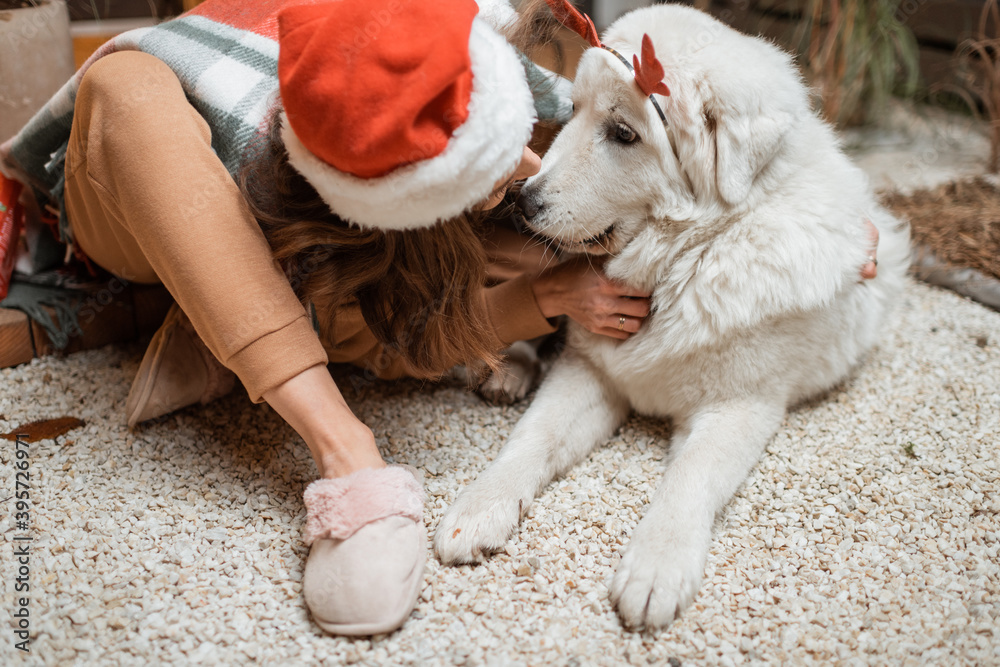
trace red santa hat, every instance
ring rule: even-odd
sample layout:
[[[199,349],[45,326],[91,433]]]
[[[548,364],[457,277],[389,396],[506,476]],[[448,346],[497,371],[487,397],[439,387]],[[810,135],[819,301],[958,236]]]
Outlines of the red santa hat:
[[[370,0],[363,2],[343,1],[288,7],[279,14],[279,79],[284,110],[282,134],[291,165],[304,176],[337,215],[359,225],[391,230],[425,227],[460,214],[489,196],[497,182],[509,176],[518,165],[535,119],[533,102],[518,55],[509,44],[477,15],[478,7],[472,0]]]

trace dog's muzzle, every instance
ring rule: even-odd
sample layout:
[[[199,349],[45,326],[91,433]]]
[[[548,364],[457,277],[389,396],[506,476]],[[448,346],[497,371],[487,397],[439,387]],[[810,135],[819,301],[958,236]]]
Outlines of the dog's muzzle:
[[[515,203],[525,226],[532,232],[550,239],[554,241],[565,249],[569,250],[599,246],[603,248],[616,228],[614,222],[597,235],[578,241],[572,241],[554,236],[542,230],[534,223],[540,212],[544,210],[545,206],[539,194],[540,188],[538,183],[530,187],[522,187]]]

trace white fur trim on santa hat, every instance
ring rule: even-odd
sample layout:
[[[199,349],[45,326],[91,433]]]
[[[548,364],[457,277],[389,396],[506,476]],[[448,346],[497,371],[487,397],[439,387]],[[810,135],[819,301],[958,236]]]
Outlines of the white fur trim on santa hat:
[[[318,158],[300,142],[282,113],[282,137],[289,154],[289,163],[305,177],[334,212],[342,218],[360,225],[388,230],[401,230],[433,226],[437,221],[453,218],[486,199],[498,181],[511,175],[519,163],[530,137],[535,115],[532,95],[526,82],[523,68],[513,47],[477,17],[473,22],[469,44],[473,78],[468,117],[454,132],[444,150],[437,156],[395,169],[384,176],[364,179],[339,170]]]

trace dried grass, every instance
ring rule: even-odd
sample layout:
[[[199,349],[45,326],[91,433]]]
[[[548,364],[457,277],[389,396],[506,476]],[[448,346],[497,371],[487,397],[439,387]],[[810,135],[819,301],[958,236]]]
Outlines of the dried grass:
[[[988,167],[989,173],[997,173],[1000,168],[1000,7],[997,0],[987,0],[983,7],[977,33],[960,44],[957,51],[960,85],[944,85],[944,90],[958,94],[978,116],[980,104],[988,122],[991,149]]]
[[[943,260],[956,266],[975,268],[1000,279],[1000,190],[983,178],[972,178],[906,194],[895,192],[883,196],[883,203],[897,215],[911,221],[914,244],[929,246]]]
[[[913,33],[898,18],[900,0],[805,0],[799,26],[790,44],[802,55],[806,74],[820,95],[819,106],[824,118],[839,126],[863,123],[870,119],[884,108],[886,102],[895,91],[911,97],[917,88],[919,74],[918,49]]]

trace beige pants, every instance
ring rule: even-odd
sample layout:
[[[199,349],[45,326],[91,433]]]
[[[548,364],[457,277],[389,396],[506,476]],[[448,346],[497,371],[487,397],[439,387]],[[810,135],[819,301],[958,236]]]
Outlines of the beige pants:
[[[239,376],[253,399],[308,368],[328,361],[303,308],[270,252],[270,248],[231,176],[212,150],[209,125],[187,101],[176,75],[160,60],[140,52],[124,52],[103,57],[91,67],[81,82],[67,155],[65,200],[72,231],[82,250],[102,267],[128,280],[147,283],[162,282],[194,324],[196,330],[216,357]]]

